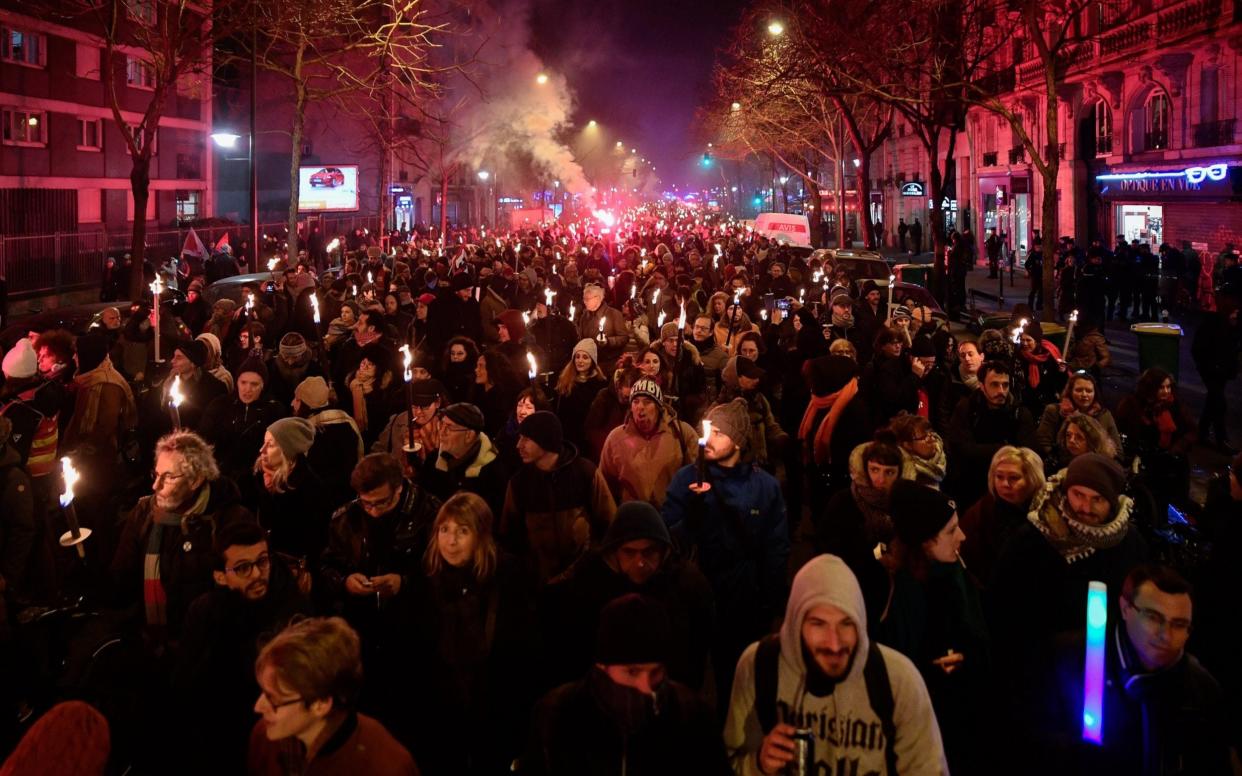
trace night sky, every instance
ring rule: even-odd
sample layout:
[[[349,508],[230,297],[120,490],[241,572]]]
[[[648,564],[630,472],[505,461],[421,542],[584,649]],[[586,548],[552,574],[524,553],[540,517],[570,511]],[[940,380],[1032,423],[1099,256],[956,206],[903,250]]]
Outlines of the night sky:
[[[703,149],[695,138],[693,123],[695,110],[707,97],[715,53],[738,18],[745,2],[736,0],[533,0],[531,24],[533,49],[550,68],[566,75],[578,101],[575,113],[579,127],[592,119],[599,121],[610,143],[620,139],[654,162],[663,185],[708,185],[716,176],[708,176],[698,165]]]

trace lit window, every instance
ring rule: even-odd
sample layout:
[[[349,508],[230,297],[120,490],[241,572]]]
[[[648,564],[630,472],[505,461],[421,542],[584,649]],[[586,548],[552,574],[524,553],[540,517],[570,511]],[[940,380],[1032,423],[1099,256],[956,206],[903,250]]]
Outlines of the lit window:
[[[197,190],[176,190],[176,199],[177,217],[179,221],[193,221],[199,217],[199,212],[202,192]]]
[[[44,35],[10,27],[0,27],[0,59],[9,62],[34,67],[46,67],[46,39]]]
[[[77,118],[79,133],[77,146],[79,150],[85,150],[98,151],[102,149],[102,120],[97,118]]]
[[[127,130],[135,140],[137,146],[141,151],[144,141],[144,135],[140,127],[136,125],[127,125]],[[152,138],[152,146],[151,157],[155,156],[158,152],[158,128]],[[127,142],[126,147],[127,154],[129,152],[129,146]]]
[[[127,11],[130,17],[135,20],[149,25],[155,21],[155,0],[126,0],[125,5]]]
[[[32,146],[46,146],[46,114],[41,111],[35,111],[15,108],[11,109],[5,108],[0,115],[0,119],[3,143],[7,145]]]
[[[1169,146],[1169,132],[1171,112],[1171,107],[1168,95],[1160,90],[1156,90],[1148,99],[1146,107],[1146,146],[1147,150],[1155,150],[1164,149]]]

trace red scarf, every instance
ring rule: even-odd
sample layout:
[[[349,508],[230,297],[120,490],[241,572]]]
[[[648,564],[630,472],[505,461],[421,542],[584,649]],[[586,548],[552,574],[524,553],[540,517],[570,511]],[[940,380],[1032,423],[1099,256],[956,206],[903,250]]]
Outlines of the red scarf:
[[[1020,354],[1028,363],[1028,385],[1032,388],[1038,388],[1040,381],[1040,365],[1047,362],[1050,358],[1059,361],[1061,357],[1060,351],[1050,342],[1045,340],[1041,342],[1044,352],[1040,353],[1021,350]]]
[[[1152,423],[1156,428],[1159,433],[1159,444],[1162,449],[1167,449],[1171,444],[1174,436],[1177,430],[1177,425],[1172,413],[1167,405],[1162,405],[1152,413]]]
[[[813,396],[805,412],[799,428],[798,437],[804,444],[804,451],[808,445],[812,451],[813,459],[817,465],[823,465],[831,460],[829,447],[833,429],[842,412],[858,392],[858,378],[853,378],[839,391],[824,397]],[[814,419],[822,409],[827,409],[828,413],[817,429],[813,431]]]

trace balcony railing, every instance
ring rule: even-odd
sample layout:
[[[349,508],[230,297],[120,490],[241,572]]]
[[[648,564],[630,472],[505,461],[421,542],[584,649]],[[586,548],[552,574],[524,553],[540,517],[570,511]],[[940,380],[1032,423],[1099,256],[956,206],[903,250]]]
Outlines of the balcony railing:
[[[1203,148],[1230,145],[1234,144],[1236,119],[1231,118],[1223,120],[1193,125],[1193,137],[1195,147]]]
[[[1167,130],[1153,130],[1145,133],[1144,140],[1144,150],[1150,151],[1167,149],[1169,146],[1169,139]]]

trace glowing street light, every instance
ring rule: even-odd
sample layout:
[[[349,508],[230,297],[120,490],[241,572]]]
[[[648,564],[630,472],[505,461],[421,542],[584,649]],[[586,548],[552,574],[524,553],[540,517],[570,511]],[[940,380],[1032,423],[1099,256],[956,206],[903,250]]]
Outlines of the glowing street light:
[[[783,34],[784,30],[783,24],[779,21],[773,21],[768,25],[767,29],[770,35],[774,36],[779,36]]]
[[[619,149],[624,147],[623,141],[618,141],[616,142],[615,147]]]
[[[588,128],[592,128],[592,129],[597,127],[597,122],[594,120],[590,120],[588,123]]]
[[[549,78],[546,73],[539,73],[536,77],[536,83],[539,85],[547,85]]]
[[[241,136],[239,134],[226,132],[217,132],[210,135],[211,139],[221,148],[234,148]]]
[[[740,103],[735,101],[731,105],[731,110],[735,112],[740,111],[741,107]]]
[[[490,175],[489,171],[485,170],[481,170],[477,172],[477,176],[480,180],[485,182],[489,179]]]

